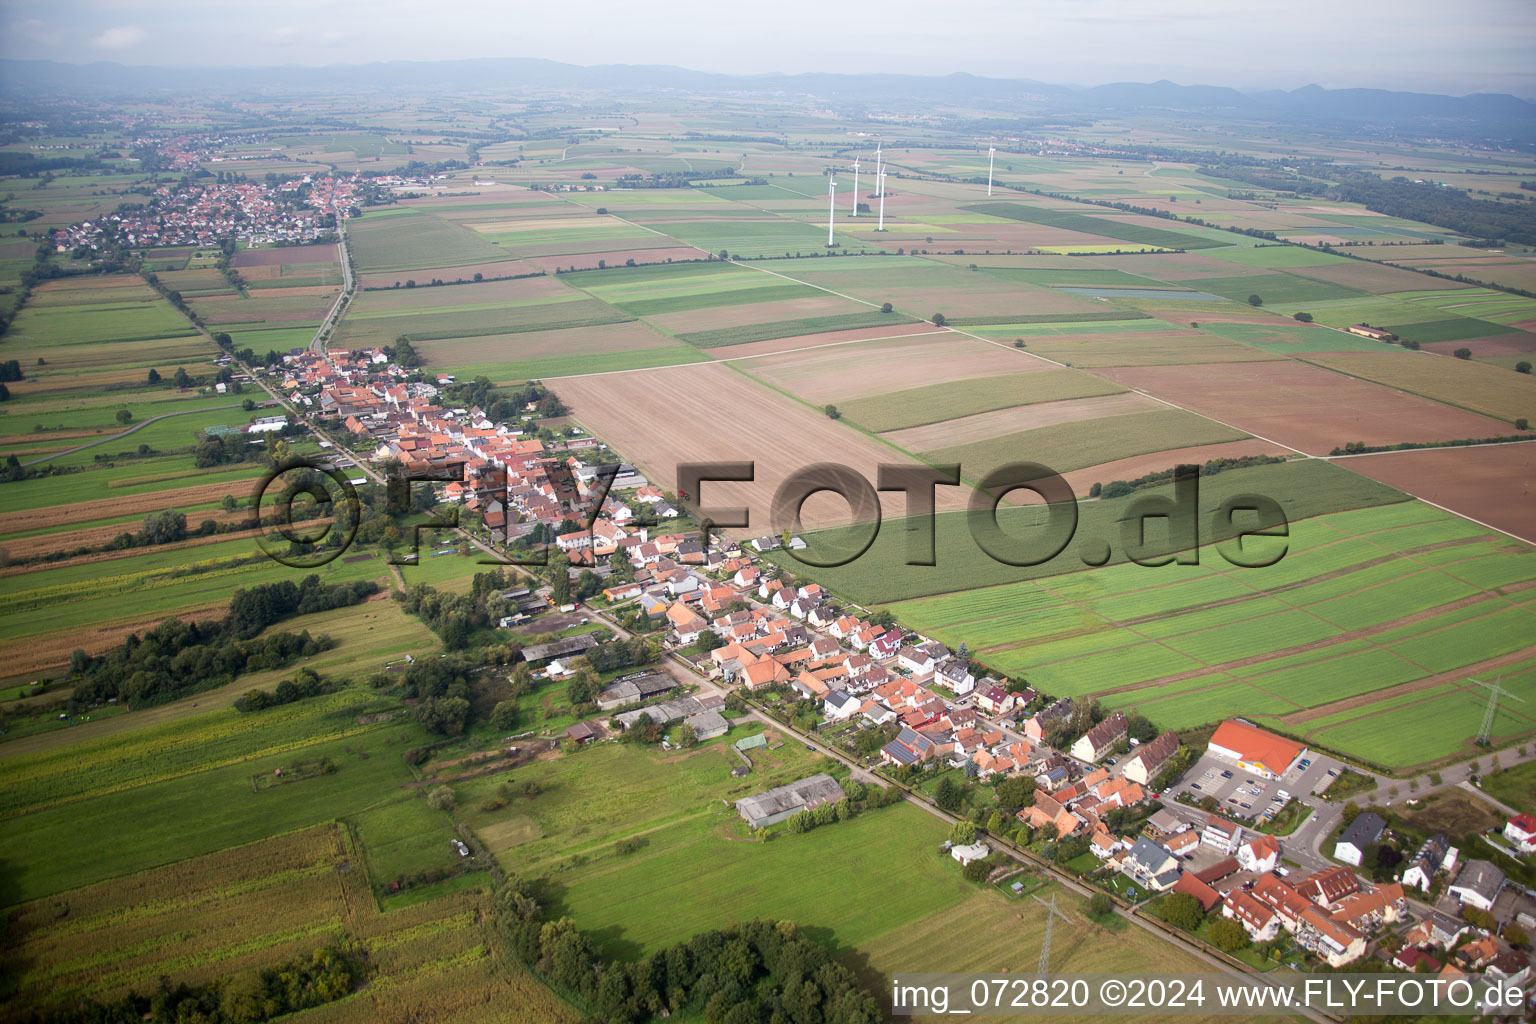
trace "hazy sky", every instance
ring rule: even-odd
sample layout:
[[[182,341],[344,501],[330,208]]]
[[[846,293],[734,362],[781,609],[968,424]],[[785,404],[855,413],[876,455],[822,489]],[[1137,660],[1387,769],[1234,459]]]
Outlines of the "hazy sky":
[[[1536,0],[1283,0],[975,0],[960,3],[902,0],[778,0],[761,6],[718,0],[672,0],[658,5],[612,0],[568,4],[469,0],[434,3],[421,0],[255,0],[0,0],[0,54],[80,63],[107,60],[128,64],[247,65],[362,63],[375,60],[483,57],[539,57],[579,64],[667,64],[718,72],[883,71],[939,75],[957,71],[1075,84],[1169,79],[1183,83],[1292,88],[1314,82],[1327,87],[1361,86],[1453,93],[1500,90],[1536,99]]]

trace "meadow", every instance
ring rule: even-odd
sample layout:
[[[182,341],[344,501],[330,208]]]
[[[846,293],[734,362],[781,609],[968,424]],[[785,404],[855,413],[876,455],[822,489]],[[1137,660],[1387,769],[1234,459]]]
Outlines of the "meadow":
[[[977,659],[1056,695],[1098,696],[1107,706],[1138,710],[1163,728],[1188,729],[1242,713],[1268,716],[1288,731],[1326,726],[1315,735],[1333,749],[1393,767],[1421,763],[1460,749],[1468,736],[1463,695],[1444,697],[1450,726],[1432,743],[1370,736],[1369,717],[1302,725],[1330,713],[1327,705],[1369,694],[1416,690],[1443,673],[1471,674],[1486,661],[1530,650],[1532,608],[1499,588],[1532,578],[1536,555],[1509,547],[1466,521],[1417,502],[1329,515],[1290,525],[1290,551],[1284,561],[1263,570],[1234,570],[1207,549],[1198,564],[1152,572],[1126,565],[889,605],[900,620],[954,645],[965,641]],[[1501,723],[1505,737],[1536,728],[1536,720],[1514,708]]]
[[[367,958],[369,983],[358,992],[304,1013],[304,1020],[368,1021],[398,1014],[453,1014],[456,1021],[492,1020],[486,1005],[516,1005],[548,1021],[575,1021],[576,1013],[523,968],[498,955],[487,917],[489,900],[483,891],[469,890],[381,914],[368,889],[357,842],[341,827],[328,823],[195,857],[175,866],[148,870],[124,881],[73,889],[62,899],[48,899],[15,907],[4,945],[9,964],[4,992],[11,1011],[53,1010],[86,998],[109,999],[130,991],[149,992],[165,974],[192,984],[239,978],[337,941],[356,943]]]
[[[900,519],[886,520],[867,552],[845,566],[814,570],[818,581],[840,596],[865,607],[1079,572],[1084,568],[1077,547],[1069,547],[1056,557],[1032,566],[1008,566],[991,558],[973,541],[964,513],[941,512],[933,519],[936,554],[935,566],[908,565],[905,532],[912,522]],[[1392,505],[1407,500],[1402,492],[1371,482],[1338,466],[1313,459],[1229,470],[1200,479],[1199,520],[1202,545],[1231,538],[1233,527],[1212,521],[1215,511],[1229,498],[1246,492],[1267,495],[1279,503],[1289,524],[1347,509]],[[1149,496],[1172,497],[1171,484],[1145,488],[1121,498],[1088,500],[1079,495],[1076,535],[1090,541],[1103,540],[1111,545],[1109,566],[1127,561],[1121,537],[1122,522],[1135,500]],[[1038,506],[1013,506],[999,505],[998,522],[1008,535],[1030,541],[1029,553],[1037,558],[1047,553],[1039,533],[1045,518]],[[1167,542],[1159,534],[1149,533],[1149,554],[1167,551]],[[773,552],[773,561],[803,572],[791,553]],[[829,545],[843,541],[842,531],[830,531],[824,536]],[[1246,523],[1239,517],[1238,530]]]
[[[1178,409],[1157,409],[1077,422],[1054,424],[920,453],[926,460],[938,463],[959,463],[967,479],[977,480],[996,467],[1022,460],[1039,463],[1060,472],[1085,468],[1141,454],[1168,451],[1170,462],[1178,462],[1177,449],[1247,438],[1244,432]]]

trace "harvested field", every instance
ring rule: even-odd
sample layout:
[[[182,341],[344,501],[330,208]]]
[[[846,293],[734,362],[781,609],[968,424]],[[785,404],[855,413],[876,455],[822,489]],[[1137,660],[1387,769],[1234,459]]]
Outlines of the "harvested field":
[[[348,312],[349,317],[365,318],[389,313],[408,314],[537,302],[550,299],[569,299],[582,296],[552,276],[432,287],[403,288],[361,293],[354,300]]]
[[[623,266],[632,258],[639,266],[700,258],[699,250],[681,243],[666,245],[672,240],[657,236],[644,248],[626,248],[560,255],[527,256],[522,262],[552,274],[557,270],[567,271],[572,267],[579,271],[597,269],[602,262],[611,267]]]
[[[756,480],[750,483],[707,483],[702,501],[709,507],[747,506],[753,526],[743,533],[759,536],[768,528],[771,497],[784,478],[810,464],[829,457],[874,481],[878,464],[897,461],[891,449],[763,387],[720,364],[694,364],[677,367],[546,381],[571,410],[571,415],[662,486],[675,486],[679,462],[756,461]],[[806,503],[806,525],[840,525],[852,519],[845,501],[823,494]],[[709,406],[739,418],[741,429],[731,430],[723,422],[705,431],[673,411],[694,406],[702,399]],[[964,488],[938,488],[940,508],[964,507]],[[747,422],[775,424],[771,434],[748,427]],[[897,503],[885,511],[899,513],[900,495],[886,495]]]
[[[1417,290],[1429,287],[1462,288],[1471,286],[1458,282],[1427,278],[1423,275],[1385,264],[1374,264],[1359,260],[1351,260],[1345,265],[1286,268],[1288,273],[1376,294]]]
[[[957,418],[946,421],[886,432],[880,436],[907,450],[917,452],[984,441],[999,435],[1041,427],[1164,408],[1139,394],[1127,393],[1016,406]]]
[[[333,244],[281,247],[265,249],[248,249],[236,253],[232,262],[236,268],[277,265],[334,262],[340,261],[337,246]]]
[[[1262,361],[1273,357],[1248,346],[1196,330],[1119,332],[1025,335],[1028,350],[1044,357],[1077,366],[1092,368],[1103,367]],[[989,337],[1003,338],[1016,332],[1005,329],[983,329],[976,332]]]
[[[1507,425],[1520,417],[1536,421],[1536,378],[1480,363],[1420,353],[1385,351],[1381,352],[1346,352],[1308,357],[1308,361],[1340,372],[1484,414],[1505,421],[1482,433],[1461,436],[1484,437],[1510,433]]]
[[[418,347],[427,362],[446,367],[493,362],[508,362],[545,357],[587,355],[674,346],[676,342],[643,323],[632,321],[607,325],[488,335],[421,342]]]
[[[1240,458],[1259,455],[1286,456],[1293,454],[1288,448],[1256,438],[1236,441],[1169,450],[1126,458],[1067,472],[1062,474],[1077,495],[1085,496],[1095,482],[1106,484],[1115,480],[1133,480],[1145,475],[1170,469],[1179,464],[1203,464],[1211,460]]]
[[[726,347],[700,350],[714,358],[730,361],[750,359],[763,355],[793,352],[805,349],[848,344],[871,340],[905,338],[951,333],[947,329],[908,323],[887,327],[863,328],[789,337]]]
[[[361,274],[358,278],[360,289],[380,288],[391,289],[397,285],[404,290],[406,280],[414,279],[421,285],[435,278],[450,282],[471,280],[474,273],[480,273],[487,279],[537,273],[542,268],[514,258],[500,261],[479,263],[469,267],[461,266],[438,267],[415,269],[408,272],[392,271],[378,271]],[[554,268],[546,268],[552,273]]]
[[[739,364],[746,372],[787,390],[815,404],[865,397],[913,387],[1002,373],[1012,374],[1056,369],[1051,364],[1008,349],[952,332],[940,337],[921,336],[765,356]]]
[[[1068,369],[1048,370],[1025,373],[997,374],[917,387],[875,396],[836,403],[844,416],[863,427],[876,432],[893,431],[1016,406],[1096,397],[1122,391],[1121,386],[1089,373]]]
[[[1536,543],[1536,494],[1531,493],[1536,481],[1536,443],[1484,447],[1391,452],[1341,459],[1338,464],[1416,496]]]
[[[868,306],[822,292],[805,297],[762,302],[745,301],[738,304],[651,315],[647,318],[662,329],[676,333],[725,329],[813,317],[868,312]]]
[[[928,462],[961,464],[964,477],[975,480],[999,466],[1022,460],[1040,463],[1062,473],[1122,458],[1243,439],[1243,432],[1183,410],[1159,407],[1149,411],[1134,412],[1086,421],[1063,423],[988,437],[979,441],[933,449],[921,453]]]
[[[1287,360],[1281,362],[1235,363],[1198,367],[1141,367],[1103,370],[1104,377],[1313,455],[1322,455],[1353,440],[1375,445],[1495,436],[1508,432],[1506,424],[1338,374],[1330,375],[1300,361]]]
[[[1461,342],[1440,342],[1424,345],[1423,348],[1442,355],[1453,356],[1458,349],[1465,348],[1470,349],[1475,360],[1501,356],[1527,357],[1536,350],[1536,333],[1522,332],[1503,334]]]
[[[500,382],[635,369],[706,360],[701,352],[665,336],[639,321],[616,324],[532,331],[420,343],[418,350],[427,362],[466,376],[485,376]]]
[[[1245,273],[1261,275],[1266,271],[1259,267],[1247,267],[1225,260],[1197,254],[1168,252],[1169,253],[1128,254],[1092,258],[1092,262],[1097,265],[1113,267],[1128,273],[1166,282],[1180,282],[1197,281],[1202,278],[1216,278],[1238,276]]]
[[[917,322],[900,315],[866,310],[853,312],[780,321],[755,323],[732,328],[678,333],[679,339],[700,349],[716,348],[793,337],[885,326],[905,323],[910,326]]]

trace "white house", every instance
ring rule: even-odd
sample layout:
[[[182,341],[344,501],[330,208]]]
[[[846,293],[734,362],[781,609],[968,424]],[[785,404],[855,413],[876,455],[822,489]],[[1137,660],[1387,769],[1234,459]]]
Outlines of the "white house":
[[[1242,841],[1242,828],[1236,824],[1213,814],[1207,819],[1201,834],[1201,845],[1213,848],[1223,855],[1231,855]]]
[[[1505,876],[1499,868],[1490,862],[1481,860],[1469,860],[1448,889],[1448,894],[1466,905],[1471,905],[1486,911],[1490,910],[1505,882]]]
[[[1236,889],[1224,899],[1221,910],[1222,917],[1236,920],[1241,924],[1254,942],[1264,942],[1274,938],[1278,932],[1280,925],[1280,918],[1271,908],[1241,889]]]
[[[1357,866],[1361,864],[1366,850],[1380,837],[1386,826],[1385,820],[1373,812],[1364,812],[1359,814],[1340,835],[1336,843],[1334,855],[1335,859]]]
[[[951,857],[965,866],[975,860],[983,859],[991,852],[985,842],[979,840],[972,844],[964,846],[952,846],[950,851]]]
[[[1536,853],[1536,815],[1522,813],[1508,820],[1502,834],[1523,854]]]
[[[1262,874],[1273,870],[1278,860],[1280,849],[1279,841],[1273,835],[1260,835],[1238,847],[1237,858],[1243,870]]]
[[[851,717],[860,710],[861,701],[842,690],[832,690],[823,698],[823,710],[827,721],[840,721]]]
[[[1437,834],[1428,838],[1420,848],[1401,879],[1403,885],[1416,887],[1423,891],[1427,892],[1436,873],[1444,869],[1452,852],[1447,835]]]
[[[934,674],[934,683],[947,687],[958,696],[964,696],[974,690],[976,681],[966,664],[958,659],[951,659],[936,666]]]

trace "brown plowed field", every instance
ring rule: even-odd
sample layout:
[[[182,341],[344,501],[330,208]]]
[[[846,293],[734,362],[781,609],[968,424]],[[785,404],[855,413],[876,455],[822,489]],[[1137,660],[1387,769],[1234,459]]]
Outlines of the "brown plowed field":
[[[1393,452],[1342,459],[1338,464],[1404,491],[1536,543],[1536,442],[1497,446]]]
[[[769,510],[776,487],[792,473],[816,462],[833,461],[859,472],[873,484],[879,463],[909,463],[892,449],[768,389],[725,366],[713,362],[624,373],[546,380],[581,424],[609,442],[625,458],[634,462],[660,487],[675,488],[679,462],[752,461],[757,465],[754,483],[706,483],[702,500],[708,507],[747,506],[752,526],[744,533],[757,536],[770,532]],[[846,501],[824,494],[805,503],[805,527],[840,525],[851,519]],[[965,488],[937,488],[940,510],[965,507]],[[885,512],[899,515],[904,498],[893,492]],[[700,495],[690,495],[689,505],[696,505]]]
[[[1479,415],[1295,361],[1235,363],[1194,367],[1169,366],[1104,369],[1100,375],[1180,406],[1312,454],[1324,454],[1353,440],[1376,445],[1498,436],[1508,432],[1508,425]]]

